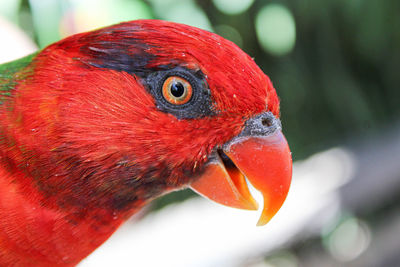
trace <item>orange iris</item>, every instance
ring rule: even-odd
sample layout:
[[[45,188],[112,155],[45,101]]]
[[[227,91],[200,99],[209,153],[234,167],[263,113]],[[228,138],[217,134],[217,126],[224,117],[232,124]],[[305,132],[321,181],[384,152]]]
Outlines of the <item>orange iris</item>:
[[[186,103],[191,99],[193,92],[193,90],[191,84],[185,79],[178,76],[172,76],[167,78],[164,82],[162,89],[162,93],[164,98],[170,103],[176,105],[181,105]]]

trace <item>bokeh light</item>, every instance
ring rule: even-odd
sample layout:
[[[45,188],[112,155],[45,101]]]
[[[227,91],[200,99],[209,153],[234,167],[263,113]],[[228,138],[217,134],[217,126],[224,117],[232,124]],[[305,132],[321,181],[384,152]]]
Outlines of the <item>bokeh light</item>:
[[[298,267],[299,265],[298,261],[295,255],[292,253],[288,251],[282,251],[268,258],[265,262],[265,267]]]
[[[29,0],[31,8],[33,22],[35,30],[38,34],[37,37],[40,48],[45,46],[60,39],[59,25],[59,21],[62,15],[62,2],[50,0]]]
[[[339,223],[339,224],[331,233],[327,238],[326,243],[327,248],[333,257],[340,261],[345,262],[350,261],[355,259],[363,253],[368,247],[370,243],[371,239],[371,232],[367,224],[360,220],[354,217],[350,217]]]
[[[153,18],[151,11],[148,5],[141,1],[113,0],[89,0],[83,1],[75,0],[71,0],[68,2],[70,6],[70,12],[66,12],[63,18],[61,28],[62,35],[65,36],[80,32],[86,31],[125,21],[140,19],[149,19]]]
[[[181,23],[200,28],[210,31],[213,31],[213,28],[207,16],[202,9],[197,6],[194,1],[190,0],[181,1],[179,0],[149,0],[153,4],[154,10],[158,17],[164,20],[166,20]]]
[[[215,26],[215,32],[225,38],[233,42],[240,47],[241,47],[243,43],[243,39],[240,33],[234,28],[228,25],[222,24],[223,25],[219,25]]]
[[[213,0],[214,5],[216,6],[218,10],[226,14],[233,15],[234,15],[245,12],[249,7],[253,4],[254,0]]]
[[[256,32],[259,41],[264,50],[274,55],[281,56],[289,53],[294,48],[296,37],[296,33],[295,22],[292,14],[289,9],[282,5],[278,4],[270,4],[263,7],[258,13],[256,17]]]
[[[1,1],[0,2],[0,15],[15,23],[17,22],[17,17],[18,11],[20,4],[21,0],[15,0],[11,1],[3,0]]]

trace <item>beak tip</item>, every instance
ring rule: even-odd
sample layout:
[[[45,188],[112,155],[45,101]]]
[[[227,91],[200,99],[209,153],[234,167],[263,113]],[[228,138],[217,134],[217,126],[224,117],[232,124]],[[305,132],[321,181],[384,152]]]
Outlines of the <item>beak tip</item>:
[[[261,217],[258,221],[256,226],[263,226],[267,224],[272,218],[273,217],[267,217],[261,216]]]
[[[263,226],[265,225],[275,216],[276,212],[272,213],[272,214],[267,212],[264,210],[261,215],[257,223],[257,226]]]
[[[259,206],[256,200],[255,200],[251,197],[248,202],[249,202],[248,205],[248,210],[258,210],[259,208]]]
[[[263,222],[258,221],[256,225],[257,227],[261,227],[266,225],[269,221]]]

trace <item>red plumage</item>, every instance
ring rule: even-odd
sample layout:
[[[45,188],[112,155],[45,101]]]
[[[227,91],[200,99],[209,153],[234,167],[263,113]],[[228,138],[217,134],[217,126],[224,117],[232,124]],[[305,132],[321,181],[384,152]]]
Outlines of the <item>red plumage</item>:
[[[149,201],[169,191],[178,189],[190,183],[192,176],[201,171],[215,148],[220,147],[240,133],[248,119],[267,110],[279,116],[279,101],[270,80],[258,67],[251,58],[232,43],[215,34],[185,25],[160,21],[145,20],[124,23],[95,31],[72,36],[47,47],[36,56],[28,66],[13,75],[14,86],[11,97],[0,107],[0,261],[1,265],[30,266],[73,266],[106,240],[120,224]],[[211,93],[212,116],[200,115],[194,118],[181,118],[161,110],[146,85],[145,80],[151,73],[177,67],[188,69],[194,73],[201,72]]]

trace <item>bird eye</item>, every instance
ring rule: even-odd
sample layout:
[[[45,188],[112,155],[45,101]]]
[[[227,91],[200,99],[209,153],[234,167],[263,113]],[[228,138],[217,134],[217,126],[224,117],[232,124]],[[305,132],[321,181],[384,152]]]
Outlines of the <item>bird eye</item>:
[[[193,90],[191,84],[186,80],[185,79],[178,76],[169,76],[164,82],[162,88],[162,93],[165,100],[172,104],[177,105],[182,105],[186,103],[191,99],[193,92]]]

